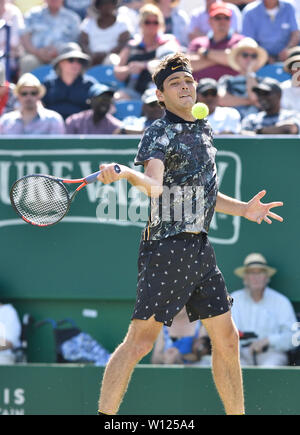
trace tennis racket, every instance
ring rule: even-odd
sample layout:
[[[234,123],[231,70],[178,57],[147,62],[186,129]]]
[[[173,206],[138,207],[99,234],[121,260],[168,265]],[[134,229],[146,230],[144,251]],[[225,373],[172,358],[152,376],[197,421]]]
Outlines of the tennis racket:
[[[78,179],[66,179],[54,177],[49,175],[35,174],[25,176],[17,180],[12,186],[10,192],[10,200],[13,207],[19,216],[26,222],[40,227],[44,227],[56,224],[66,216],[74,199],[79,191],[88,184],[95,182],[101,171],[98,171],[84,178]],[[72,194],[67,189],[65,184],[80,184]],[[121,173],[120,165],[113,166],[116,173]]]

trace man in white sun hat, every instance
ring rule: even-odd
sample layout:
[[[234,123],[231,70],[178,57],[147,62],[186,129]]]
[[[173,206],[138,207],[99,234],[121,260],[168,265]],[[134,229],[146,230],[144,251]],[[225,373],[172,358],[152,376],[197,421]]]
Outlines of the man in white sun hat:
[[[297,322],[293,307],[287,297],[268,286],[271,277],[276,273],[276,269],[268,265],[264,256],[259,253],[251,253],[245,258],[243,266],[239,267],[234,270],[235,274],[243,279],[244,285],[243,289],[236,291],[231,294],[234,300],[232,311],[232,315],[239,331],[241,339],[251,333],[249,340],[241,340],[240,355],[242,365],[275,366],[280,366],[288,364],[287,352],[293,347],[292,342],[292,325]]]
[[[21,76],[16,85],[14,92],[19,101],[20,106],[18,110],[15,110],[5,114],[0,119],[0,133],[4,135],[26,135],[65,134],[65,129],[64,122],[61,116],[55,111],[46,109],[42,104],[41,100],[46,93],[46,89],[35,76],[30,73],[26,73]]]

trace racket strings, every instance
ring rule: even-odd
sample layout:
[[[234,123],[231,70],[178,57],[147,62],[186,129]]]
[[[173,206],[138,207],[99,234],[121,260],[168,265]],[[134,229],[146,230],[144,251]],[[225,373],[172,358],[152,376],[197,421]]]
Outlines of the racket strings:
[[[54,224],[62,218],[68,211],[70,201],[68,193],[64,186],[59,181],[43,176],[29,176],[18,181],[13,188],[11,195],[12,201],[19,214],[26,220],[37,225],[41,226]]]

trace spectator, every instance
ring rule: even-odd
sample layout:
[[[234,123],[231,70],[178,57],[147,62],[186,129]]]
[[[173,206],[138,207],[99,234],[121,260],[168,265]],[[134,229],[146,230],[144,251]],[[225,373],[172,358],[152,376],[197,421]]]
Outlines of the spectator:
[[[190,23],[189,30],[189,40],[191,41],[197,37],[202,36],[208,35],[212,30],[209,21],[209,10],[211,5],[217,1],[215,0],[205,0],[203,7],[192,10]],[[241,13],[238,8],[230,3],[226,6],[231,9],[232,13],[230,27],[233,32],[240,33],[242,28],[242,17]]]
[[[292,306],[288,298],[268,286],[270,279],[277,271],[268,265],[265,258],[260,253],[252,253],[245,258],[244,265],[234,270],[235,274],[243,279],[244,285],[243,289],[233,292],[234,303],[232,309],[232,316],[241,336],[244,332],[253,333],[254,338],[249,341],[241,341],[240,356],[242,365],[276,366],[285,365],[288,363],[287,351],[292,348],[292,326],[297,320]]]
[[[300,46],[297,46],[290,49],[286,60],[284,66],[285,71],[291,74],[291,79],[285,81],[281,83],[282,92],[281,107],[284,109],[300,111]]]
[[[20,109],[4,114],[0,119],[0,133],[3,135],[19,135],[60,134],[64,134],[65,130],[63,120],[59,114],[51,110],[45,109],[41,103],[41,99],[46,91],[45,87],[41,84],[37,78],[29,73],[27,73],[20,77],[15,89],[15,94],[17,95],[20,105]]]
[[[290,3],[284,0],[261,0],[250,4],[243,10],[243,26],[242,33],[246,36],[250,37],[256,40],[258,44],[268,52],[269,58],[269,63],[282,62],[286,59],[288,48],[298,45],[300,37],[294,9]]]
[[[284,109],[281,109],[281,97],[282,93],[279,82],[277,80],[267,77],[254,87],[252,89],[257,95],[259,105],[262,110],[256,114],[251,114],[245,117],[242,121],[242,133],[247,135],[264,134],[298,134],[300,130],[300,116],[298,112]]]
[[[235,107],[239,112],[242,118],[251,113],[257,113],[258,111],[256,95],[253,93],[252,89],[258,82],[262,78],[256,77],[255,73],[266,63],[268,56],[266,51],[262,48],[251,38],[246,37],[239,41],[231,50],[228,55],[228,64],[240,74],[234,77],[228,75],[221,77],[219,81],[220,99],[219,101],[221,106],[226,106]]]
[[[10,304],[6,304],[0,303],[0,365],[14,364],[15,360],[14,349],[20,346],[21,328],[21,323],[18,316],[17,312],[14,307]]]
[[[88,67],[90,58],[87,54],[83,53],[79,45],[75,43],[67,43],[61,50],[59,55],[54,59],[53,64],[56,74],[53,76],[46,78],[44,82],[47,92],[43,100],[44,105],[48,108],[57,111],[64,119],[73,114],[89,109],[89,105],[87,104],[88,92],[91,86],[98,82],[97,80],[84,74],[84,69]]]
[[[187,315],[185,307],[175,316],[171,327],[163,326],[154,346],[151,359],[151,364],[186,364],[197,363],[202,360],[205,365],[211,365],[211,355],[210,342],[206,333],[199,320],[194,322],[190,323]]]
[[[231,9],[223,2],[218,3],[213,3],[209,10],[209,21],[213,32],[211,36],[204,36],[193,39],[189,46],[189,51],[191,54],[191,60],[193,68],[195,81],[198,81],[202,78],[209,77],[217,80],[222,76],[226,74],[235,76],[239,73],[229,66],[227,52],[226,50],[231,48],[243,38],[243,36],[239,34],[230,32],[230,24],[232,13]]]
[[[165,32],[174,35],[177,40],[183,47],[187,47],[189,42],[188,35],[188,29],[190,21],[189,16],[185,10],[179,7],[180,0],[147,0],[148,3],[152,3],[159,7],[164,16],[165,24]]]
[[[88,92],[88,99],[87,103],[90,105],[91,109],[74,114],[67,118],[65,122],[66,126],[66,134],[115,134],[123,124],[119,120],[109,113],[111,108],[114,90],[105,85],[99,83],[92,86],[91,87]]]
[[[214,134],[239,134],[241,130],[241,118],[239,112],[235,108],[229,107],[219,107],[218,85],[217,81],[213,79],[205,78],[199,81],[197,88],[197,101],[205,103],[209,109],[209,114],[207,118],[213,130]]]
[[[92,3],[92,0],[64,0],[64,6],[68,9],[78,14],[82,21],[87,15],[88,11],[88,10]]]
[[[243,9],[246,5],[255,1],[257,0],[224,0],[225,2],[233,4],[237,6],[240,10],[244,10]]]
[[[82,44],[83,50],[91,56],[91,63],[94,65],[105,63],[111,63],[109,60],[109,54],[114,53],[119,54],[130,38],[129,26],[125,20],[117,14],[117,8],[118,0],[94,0],[94,9],[96,13],[96,16],[86,17],[81,26],[80,43]]]
[[[49,64],[57,57],[60,47],[67,42],[77,41],[79,36],[80,17],[77,14],[63,7],[63,0],[45,0],[45,5],[30,10],[25,16],[25,28],[22,33],[21,40],[26,52],[20,61],[20,65],[21,73],[29,72],[43,64]]]
[[[13,83],[9,83],[6,79],[5,74],[5,67],[3,63],[0,63],[0,116],[15,109],[17,107],[17,103],[18,101],[14,93],[15,86]]]
[[[126,87],[119,92],[119,99],[139,99],[143,93],[149,86],[152,82],[151,75],[148,69],[148,62],[156,58],[157,51],[164,45],[171,44],[179,50],[180,46],[173,35],[164,34],[164,18],[159,8],[151,4],[147,4],[140,9],[140,25],[141,33],[140,37],[131,40],[125,48],[120,52],[120,62],[115,68],[115,75],[118,80],[125,82]]]
[[[123,20],[126,20],[129,26],[131,35],[133,36],[139,33],[139,11],[140,9],[143,5],[143,0],[121,0],[120,5],[118,9],[118,13]]]
[[[44,2],[44,0],[11,0],[12,2],[13,3],[19,8],[23,15],[27,12],[32,8],[36,6],[41,6]]]
[[[155,88],[148,88],[143,94],[141,98],[143,103],[142,110],[142,117],[129,116],[124,119],[122,128],[119,133],[134,134],[140,134],[156,120],[161,118],[164,113],[164,109],[159,105],[156,94]]]
[[[10,41],[9,48],[10,46],[9,58],[10,74],[11,80],[15,82],[18,78],[19,68],[19,59],[22,54],[22,50],[20,42],[20,38],[19,34],[24,28],[24,19],[22,14],[18,7],[12,4],[7,0],[0,0],[0,20],[4,20],[10,27]],[[5,54],[6,51],[6,33],[2,29],[0,33],[0,51]]]

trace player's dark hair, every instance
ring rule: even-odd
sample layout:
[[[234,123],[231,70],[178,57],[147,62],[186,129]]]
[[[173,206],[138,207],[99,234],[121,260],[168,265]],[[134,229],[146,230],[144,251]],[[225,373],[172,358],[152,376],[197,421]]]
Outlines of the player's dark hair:
[[[163,85],[164,79],[174,72],[173,69],[174,68],[179,71],[186,71],[192,75],[192,70],[190,62],[188,58],[181,52],[176,52],[178,53],[168,55],[159,63],[154,72],[152,76],[153,81],[161,92],[164,90]],[[165,108],[165,104],[159,101],[158,103],[161,107]]]

